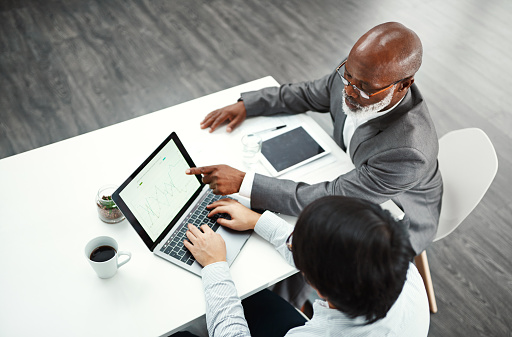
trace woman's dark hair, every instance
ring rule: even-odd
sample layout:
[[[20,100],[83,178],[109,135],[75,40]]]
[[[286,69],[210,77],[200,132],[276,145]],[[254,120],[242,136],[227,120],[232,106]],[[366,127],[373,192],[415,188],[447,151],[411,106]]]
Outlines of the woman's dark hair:
[[[414,254],[410,244],[407,228],[392,218],[388,211],[384,211],[377,205],[365,200],[340,196],[329,196],[317,200],[306,207],[301,214],[295,226],[292,241],[292,251],[296,267],[302,272],[308,282],[320,292],[331,304],[351,318],[361,316],[365,317],[368,323],[372,323],[384,317],[397,299],[404,285],[409,264]]]

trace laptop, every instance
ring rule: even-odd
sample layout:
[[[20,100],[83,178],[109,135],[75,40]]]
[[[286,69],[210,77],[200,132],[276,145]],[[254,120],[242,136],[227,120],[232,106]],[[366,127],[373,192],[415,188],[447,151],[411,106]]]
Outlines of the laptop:
[[[203,224],[208,224],[211,228],[222,236],[226,244],[227,256],[227,261],[230,266],[253,231],[238,232],[221,226],[215,221],[219,217],[230,217],[225,213],[212,218],[206,217],[209,212],[205,206],[223,197],[212,194],[210,187],[203,183],[200,175],[186,175],[184,170],[196,166],[175,132],[169,135],[147,159],[130,175],[112,195],[113,200],[149,249],[156,255],[199,276],[202,268],[183,244],[188,223],[192,223],[198,227]],[[247,205],[246,200],[239,200],[243,203]]]

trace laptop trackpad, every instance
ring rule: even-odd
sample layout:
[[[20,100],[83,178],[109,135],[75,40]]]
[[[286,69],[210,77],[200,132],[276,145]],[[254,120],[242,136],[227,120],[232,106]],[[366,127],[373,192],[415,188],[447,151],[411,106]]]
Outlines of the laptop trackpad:
[[[220,226],[216,232],[222,236],[226,244],[226,248],[227,252],[226,259],[230,266],[240,251],[251,234],[252,230],[240,232],[227,228]]]

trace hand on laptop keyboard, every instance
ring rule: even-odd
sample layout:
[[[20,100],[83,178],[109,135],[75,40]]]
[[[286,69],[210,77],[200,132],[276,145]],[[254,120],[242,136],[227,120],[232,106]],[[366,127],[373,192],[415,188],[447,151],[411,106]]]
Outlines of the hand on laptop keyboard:
[[[208,217],[209,211],[206,207],[213,202],[222,198],[222,196],[214,195],[210,190],[204,199],[192,213],[180,224],[180,228],[174,232],[168,240],[162,247],[160,251],[189,265],[190,265],[196,260],[183,244],[183,240],[187,239],[186,234],[188,229],[187,225],[190,223],[199,228],[201,225],[206,224],[215,232],[220,226],[217,222],[217,218],[222,218],[231,219],[228,214],[215,214],[211,217]]]

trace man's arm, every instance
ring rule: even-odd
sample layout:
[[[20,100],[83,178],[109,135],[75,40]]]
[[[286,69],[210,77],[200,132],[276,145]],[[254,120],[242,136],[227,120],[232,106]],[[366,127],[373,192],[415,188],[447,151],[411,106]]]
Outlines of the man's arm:
[[[201,226],[201,230],[190,224],[186,233],[188,240],[184,240],[184,245],[193,255],[196,259],[203,267],[202,272],[202,278],[205,295],[207,328],[210,336],[251,336],[243,313],[243,309],[234,284],[232,280],[226,260],[226,248],[225,243],[221,236],[206,225]]]
[[[336,72],[330,74],[314,81],[305,82],[293,84],[286,84],[279,87],[272,87],[266,88],[256,91],[242,93],[240,101],[231,105],[218,109],[208,114],[199,126],[203,129],[210,127],[211,133],[223,123],[229,121],[225,131],[230,132],[244,121],[247,117],[263,115],[269,116],[280,113],[289,114],[293,114],[302,113],[311,110],[319,112],[328,112],[330,109],[330,86],[334,77]]]
[[[323,196],[336,195],[359,197],[379,204],[400,194],[416,185],[428,169],[426,157],[419,151],[409,148],[403,148],[390,150],[369,158],[367,163],[341,176],[330,182],[323,182],[311,185],[305,183],[268,177],[257,174],[254,179],[251,195],[251,207],[265,209],[292,215],[298,215],[303,208],[313,201]]]
[[[281,113],[292,114],[303,113],[310,110],[320,112],[328,112],[330,109],[330,90],[331,84],[336,72],[334,72],[319,79],[312,81],[290,84],[285,84],[278,87],[271,87],[262,89],[257,91],[242,93],[242,97],[246,110],[247,117],[262,115],[268,116]]]
[[[274,247],[280,254],[291,266],[295,266],[292,253],[288,248],[286,244],[286,241],[293,230],[293,226],[278,216],[271,212],[265,211],[258,221],[254,229],[257,234],[274,246]]]
[[[243,308],[234,283],[231,277],[227,262],[218,262],[204,267],[202,271],[202,278],[205,295],[206,305],[206,315],[207,327],[209,336],[250,336],[250,332],[244,316]]]
[[[190,224],[187,233],[187,237],[190,241],[184,241],[185,245],[191,252],[199,263],[204,266],[202,270],[202,277],[205,294],[207,327],[210,336],[251,336],[245,319],[242,305],[231,277],[228,265],[225,261],[225,244],[221,237],[205,225],[201,227],[202,231]],[[238,230],[253,229],[264,238],[271,242],[281,254],[293,265],[293,258],[291,253],[286,247],[286,240],[293,227],[269,211],[261,215],[250,210],[232,199],[222,199],[208,206],[211,211],[210,216],[219,213],[227,213],[231,215],[232,220],[222,219],[217,220],[220,224]]]

